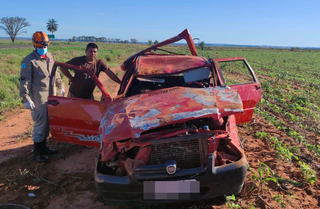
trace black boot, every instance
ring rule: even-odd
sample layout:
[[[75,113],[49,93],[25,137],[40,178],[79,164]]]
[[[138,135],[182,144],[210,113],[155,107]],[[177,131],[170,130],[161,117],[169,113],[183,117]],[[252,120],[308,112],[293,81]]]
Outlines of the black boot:
[[[46,146],[46,139],[41,142],[42,144],[42,150],[44,155],[52,155],[57,153],[59,151],[56,149],[51,149]]]
[[[34,160],[35,160],[40,163],[44,163],[48,161],[48,158],[43,154],[42,149],[41,143],[43,142],[38,142],[40,143],[34,143],[34,148],[33,152],[34,156]]]

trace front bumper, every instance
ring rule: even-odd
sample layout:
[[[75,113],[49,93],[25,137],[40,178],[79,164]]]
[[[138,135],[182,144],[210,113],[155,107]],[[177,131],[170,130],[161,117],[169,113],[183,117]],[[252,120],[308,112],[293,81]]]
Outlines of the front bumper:
[[[182,200],[174,200],[170,199],[158,200],[148,200],[144,199],[143,186],[143,181],[170,181],[189,180],[194,179],[200,182],[200,193],[196,198],[191,200],[209,199],[224,195],[235,194],[239,194],[242,190],[245,184],[247,169],[247,161],[243,152],[240,154],[242,155],[241,159],[233,163],[222,166],[215,167],[213,164],[214,160],[212,155],[209,156],[207,160],[207,168],[198,168],[179,170],[173,175],[166,174],[165,164],[139,166],[134,170],[133,174],[123,177],[101,174],[98,170],[98,164],[99,158],[97,156],[94,176],[97,189],[99,195],[107,204],[116,205],[139,204],[170,203],[168,202],[184,201]]]

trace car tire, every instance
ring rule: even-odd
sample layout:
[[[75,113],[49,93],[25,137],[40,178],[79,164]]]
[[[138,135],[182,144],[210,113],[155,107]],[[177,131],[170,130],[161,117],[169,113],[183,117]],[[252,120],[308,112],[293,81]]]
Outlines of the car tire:
[[[247,176],[245,179],[241,190],[237,196],[244,196],[246,192],[247,180]]]

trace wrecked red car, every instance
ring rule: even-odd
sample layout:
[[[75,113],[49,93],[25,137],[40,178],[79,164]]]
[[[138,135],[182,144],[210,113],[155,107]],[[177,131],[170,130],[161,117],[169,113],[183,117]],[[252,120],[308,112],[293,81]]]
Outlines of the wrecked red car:
[[[198,56],[196,48],[188,30],[183,30],[179,35],[152,46],[128,58],[121,67],[125,72],[118,94],[115,98],[111,98],[97,78],[88,69],[71,66],[64,63],[56,63],[56,65],[78,70],[87,70],[95,81],[103,96],[101,101],[50,96],[48,100],[48,112],[50,120],[52,138],[55,140],[91,146],[101,146],[97,157],[94,177],[99,195],[107,204],[134,204],[204,199],[230,194],[239,194],[245,186],[247,167],[247,163],[237,130],[236,124],[250,122],[255,106],[261,98],[261,86],[248,62],[242,57],[211,60]],[[160,48],[181,40],[186,40],[190,55],[172,53],[167,49]]]

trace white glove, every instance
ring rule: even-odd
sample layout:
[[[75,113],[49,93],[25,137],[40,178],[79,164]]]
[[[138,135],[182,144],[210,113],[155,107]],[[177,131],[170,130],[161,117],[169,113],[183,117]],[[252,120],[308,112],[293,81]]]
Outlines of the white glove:
[[[60,92],[62,96],[63,98],[65,94],[65,89],[60,89]]]
[[[29,101],[31,102],[26,102],[25,105],[26,108],[29,109],[33,110],[35,107],[35,103],[34,105],[33,101]]]

